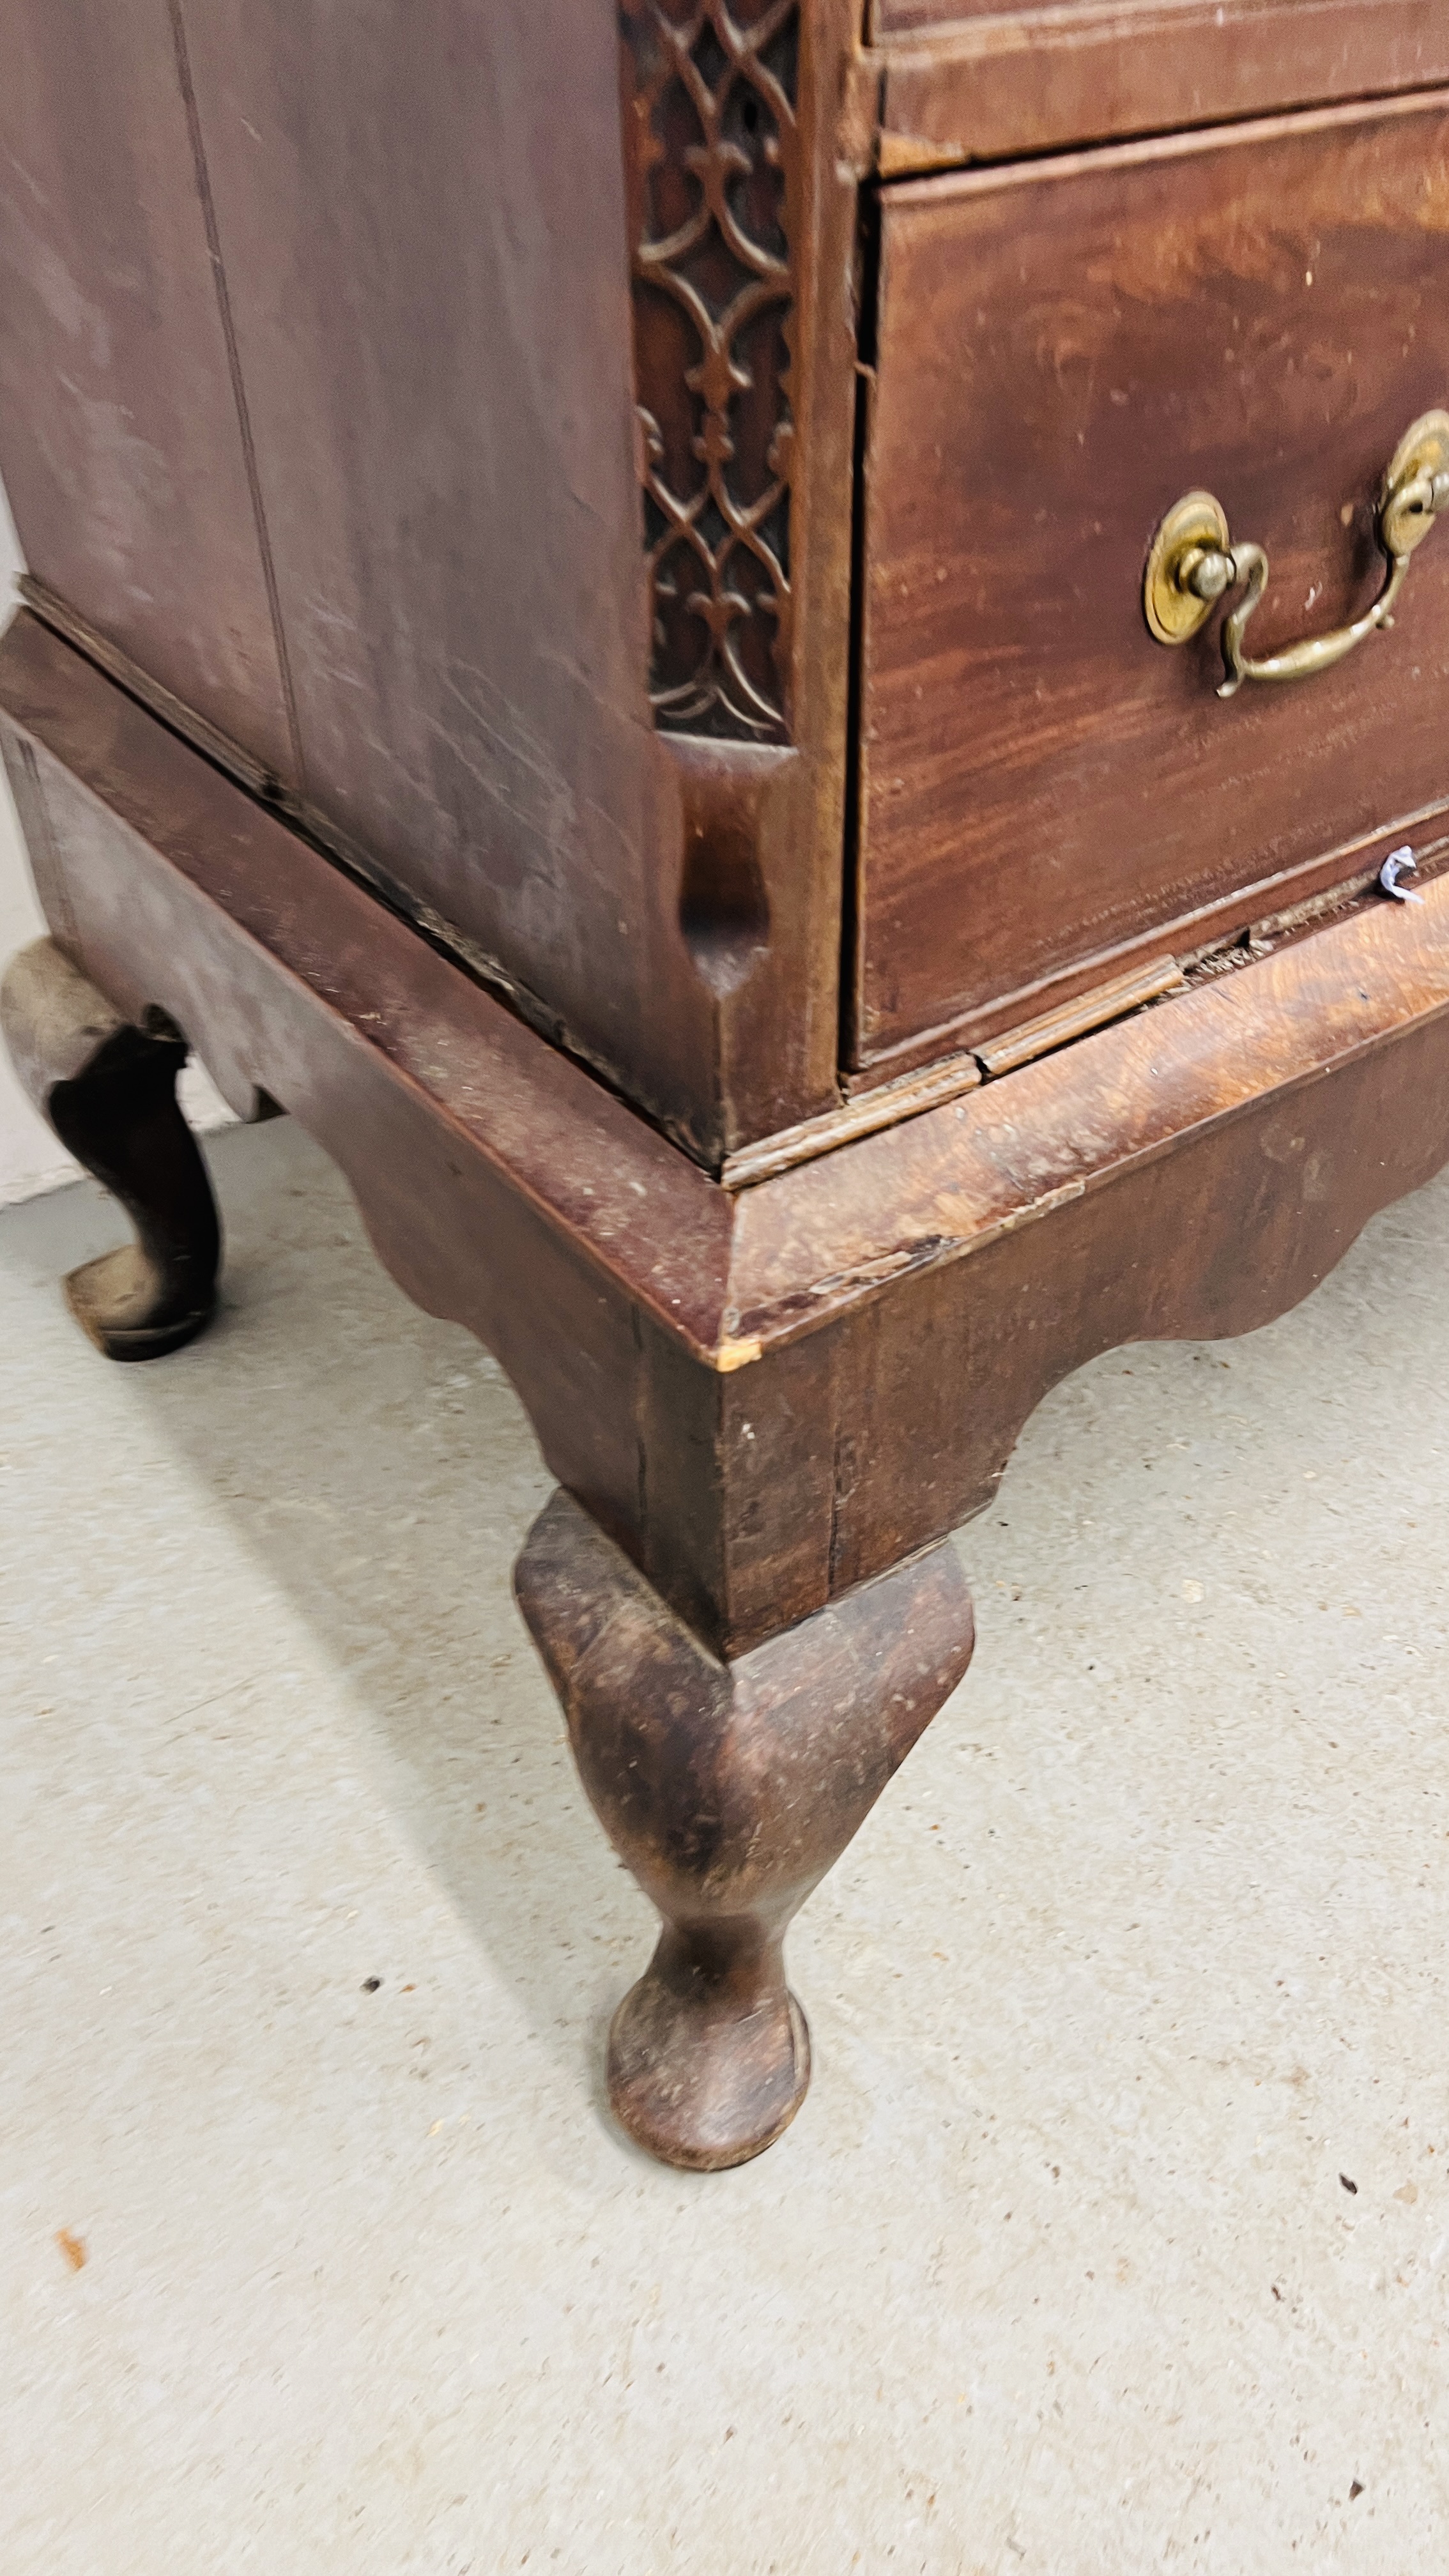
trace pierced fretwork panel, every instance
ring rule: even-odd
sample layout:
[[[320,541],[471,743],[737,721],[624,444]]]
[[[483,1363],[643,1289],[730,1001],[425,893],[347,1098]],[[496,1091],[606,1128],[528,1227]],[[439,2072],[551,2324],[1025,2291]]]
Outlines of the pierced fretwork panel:
[[[789,738],[792,247],[798,242],[800,170],[795,116],[800,0],[622,0],[636,363],[652,621],[650,692],[657,723],[672,730],[766,741]]]

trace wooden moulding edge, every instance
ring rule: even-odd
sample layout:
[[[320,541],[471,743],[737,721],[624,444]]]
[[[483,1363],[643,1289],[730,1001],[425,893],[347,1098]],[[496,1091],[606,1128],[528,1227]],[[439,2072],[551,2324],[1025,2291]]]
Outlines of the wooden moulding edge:
[[[1099,1029],[976,1090],[741,1194],[734,1238],[729,1316],[733,1329],[769,1345],[799,1336],[848,1308],[874,1300],[907,1272],[951,1264],[1231,1121],[1267,1111],[1309,1085],[1449,1013],[1449,879],[1431,879],[1411,906],[1381,900],[1341,916],[1225,976],[1196,983],[1158,1006]]]
[[[38,655],[16,650],[14,628],[0,648],[0,702],[9,730],[38,744],[234,937],[386,1059],[390,1078],[410,1086],[607,1280],[716,1374],[731,1374],[884,1292],[905,1272],[962,1258],[1201,1133],[1283,1096],[1449,1010],[1449,874],[1428,883],[1414,904],[1376,903],[1310,932],[1295,944],[981,1085],[962,1067],[939,1068],[944,1096],[732,1193],[426,944],[54,635]],[[291,874],[300,918],[306,918],[305,869],[324,870],[356,936],[349,967],[355,981],[377,923],[394,980],[425,956],[426,1047],[411,1057],[327,990],[328,976],[259,936],[222,898],[238,837],[283,836],[266,866]],[[659,1210],[650,1231],[606,1222],[579,1198],[579,1171],[604,1156],[612,1206],[637,1190]],[[428,1079],[450,1013],[459,1057],[496,1065],[497,1102],[480,1078],[473,1106]],[[169,795],[185,865],[135,818]],[[105,986],[106,926],[80,917],[81,963]],[[144,799],[128,788],[155,736],[156,760]],[[693,1272],[693,1319],[671,1291]],[[561,1157],[557,1140],[578,1133],[587,1150]]]
[[[1449,76],[1449,44],[1412,0],[1320,0],[1308,32],[1294,0],[1222,7],[1217,0],[1150,0],[1139,6],[1103,5],[1040,7],[882,30],[866,58],[879,96],[874,175],[896,187],[954,172],[1207,130],[1334,113],[1366,113],[1440,88]]]

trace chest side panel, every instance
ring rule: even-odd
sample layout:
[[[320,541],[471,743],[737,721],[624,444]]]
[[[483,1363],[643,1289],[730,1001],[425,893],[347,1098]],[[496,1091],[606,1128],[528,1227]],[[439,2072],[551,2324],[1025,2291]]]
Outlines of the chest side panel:
[[[96,0],[6,11],[0,101],[0,463],[29,568],[109,641],[290,783],[294,767],[264,567],[172,16],[163,0],[131,0],[123,11]]]
[[[454,925],[579,1016],[584,996],[630,991],[630,909],[649,864],[647,656],[631,431],[627,254],[620,163],[617,41],[611,17],[544,0],[524,30],[511,12],[426,0],[404,41],[395,11],[377,0],[342,9],[269,0],[219,0],[188,15],[198,102],[293,676],[309,802]]]

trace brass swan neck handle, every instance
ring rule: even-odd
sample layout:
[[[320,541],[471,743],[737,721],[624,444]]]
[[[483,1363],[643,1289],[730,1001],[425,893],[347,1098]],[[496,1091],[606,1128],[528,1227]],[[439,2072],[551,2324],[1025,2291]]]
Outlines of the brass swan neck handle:
[[[1257,660],[1243,652],[1245,632],[1267,586],[1270,565],[1263,549],[1253,542],[1233,543],[1224,511],[1213,495],[1199,490],[1185,495],[1165,516],[1153,537],[1144,580],[1144,608],[1149,629],[1161,644],[1177,646],[1195,634],[1227,591],[1242,583],[1245,594],[1224,620],[1222,642],[1226,673],[1217,695],[1231,698],[1244,680],[1279,682],[1303,679],[1338,663],[1372,632],[1388,627],[1414,550],[1432,528],[1437,513],[1449,507],[1449,412],[1435,409],[1420,416],[1401,439],[1382,481],[1375,532],[1390,569],[1377,599],[1360,617],[1324,635],[1303,639]]]

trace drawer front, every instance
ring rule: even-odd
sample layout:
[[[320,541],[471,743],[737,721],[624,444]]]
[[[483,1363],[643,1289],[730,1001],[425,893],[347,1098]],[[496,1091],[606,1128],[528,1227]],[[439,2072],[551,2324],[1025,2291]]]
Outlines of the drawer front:
[[[880,0],[874,18],[881,121],[880,168],[890,178],[961,163],[964,137],[976,163],[1016,158],[1066,145],[1199,127],[1271,111],[1424,90],[1449,79],[1449,14],[1437,0],[1141,0],[1128,14],[1116,0],[1056,0],[1004,14],[997,0]]]
[[[884,192],[876,376],[866,462],[856,1061],[893,1070],[913,1055],[975,1042],[1163,949],[1182,952],[1349,875],[1380,829],[1449,799],[1449,523],[1414,553],[1393,626],[1312,679],[1219,697],[1225,601],[1180,650],[1155,642],[1143,614],[1143,570],[1155,528],[1181,495],[1204,487],[1222,504],[1234,541],[1264,548],[1270,577],[1245,645],[1256,658],[1362,614],[1387,571],[1375,537],[1382,476],[1412,420],[1449,402],[1449,93],[1373,110],[1340,110]]]

